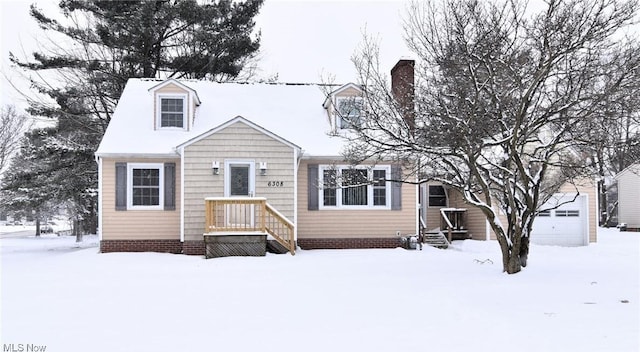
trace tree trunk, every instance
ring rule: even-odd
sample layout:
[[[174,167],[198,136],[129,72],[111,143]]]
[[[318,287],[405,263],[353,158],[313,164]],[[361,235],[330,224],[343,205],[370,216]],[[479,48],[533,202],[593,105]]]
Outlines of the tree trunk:
[[[520,256],[512,252],[506,265],[506,269],[505,271],[509,274],[513,274],[517,273],[521,271],[521,267]]]
[[[83,237],[82,232],[80,228],[80,221],[79,221],[76,219],[74,219],[73,224],[73,232],[76,237],[76,243],[82,242],[83,241]]]
[[[508,229],[508,233],[504,236],[511,239],[510,243],[505,239],[499,241],[502,251],[503,271],[509,274],[514,274],[520,272],[526,265],[528,257],[529,245],[529,237],[522,237],[522,231],[516,230],[515,226],[511,225],[513,228]]]
[[[35,236],[38,237],[41,235],[40,222],[39,214],[37,214],[36,217],[36,229]]]

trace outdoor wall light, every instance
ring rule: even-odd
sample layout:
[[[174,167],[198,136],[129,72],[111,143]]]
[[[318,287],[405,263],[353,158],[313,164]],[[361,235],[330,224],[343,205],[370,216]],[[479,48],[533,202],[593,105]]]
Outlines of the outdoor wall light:
[[[214,161],[212,162],[212,166],[213,174],[215,175],[219,175],[220,169],[220,165],[218,161]]]
[[[260,162],[260,175],[266,175],[267,171],[267,163],[265,162]]]

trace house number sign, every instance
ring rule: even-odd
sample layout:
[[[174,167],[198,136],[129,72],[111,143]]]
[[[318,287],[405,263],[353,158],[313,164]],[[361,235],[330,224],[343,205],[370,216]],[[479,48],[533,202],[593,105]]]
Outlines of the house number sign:
[[[269,181],[268,183],[268,187],[283,187],[284,185],[284,181]]]

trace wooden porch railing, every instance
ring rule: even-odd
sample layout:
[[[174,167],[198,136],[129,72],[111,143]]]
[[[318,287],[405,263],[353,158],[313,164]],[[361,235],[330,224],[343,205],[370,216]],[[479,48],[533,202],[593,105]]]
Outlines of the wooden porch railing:
[[[228,232],[240,232],[245,233],[254,232],[265,233],[270,235],[293,255],[295,254],[294,224],[281,214],[267,202],[265,197],[211,197],[205,199],[205,233]]]
[[[447,238],[450,243],[453,239],[453,234],[462,235],[464,238],[468,237],[468,232],[465,225],[464,216],[466,213],[466,209],[447,208],[443,208],[440,210],[441,214],[441,229],[447,229]]]

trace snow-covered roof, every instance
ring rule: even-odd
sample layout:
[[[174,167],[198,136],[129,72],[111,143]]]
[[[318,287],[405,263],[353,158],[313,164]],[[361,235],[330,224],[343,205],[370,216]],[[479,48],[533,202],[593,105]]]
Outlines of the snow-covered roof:
[[[636,163],[630,165],[615,175],[615,179],[619,179],[624,175],[631,172],[632,173],[638,175],[640,175],[640,162],[636,162]]]
[[[194,97],[197,105],[201,104],[197,91],[194,90],[190,87],[185,85],[179,81],[175,79],[171,78],[169,78],[155,85],[148,89],[149,91],[153,91],[168,85],[173,84],[181,88],[194,94]]]
[[[330,136],[331,128],[326,111],[323,107],[325,96],[320,86],[312,84],[272,84],[218,83],[206,81],[179,80],[181,84],[193,90],[202,102],[196,109],[194,122],[189,131],[170,129],[154,129],[154,102],[153,89],[164,81],[149,79],[130,79],[125,88],[101,143],[96,153],[97,156],[136,156],[155,157],[177,156],[176,147],[196,138],[239,116],[302,149],[303,156],[339,156],[345,143],[344,139]]]

